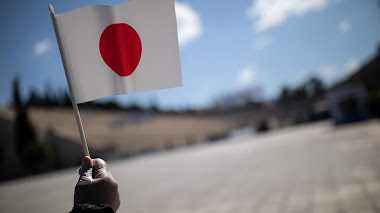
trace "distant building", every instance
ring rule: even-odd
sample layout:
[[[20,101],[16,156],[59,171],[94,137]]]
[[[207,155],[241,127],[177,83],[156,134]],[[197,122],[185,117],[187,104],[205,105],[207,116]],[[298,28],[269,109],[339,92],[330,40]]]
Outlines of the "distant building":
[[[357,121],[368,118],[371,115],[380,117],[380,82],[379,84],[380,76],[380,45],[377,54],[360,68],[345,79],[334,86],[328,91],[327,96],[330,108],[330,112],[336,124],[340,124],[344,123]]]
[[[327,97],[328,103],[329,101],[330,111],[331,115],[334,120],[336,124],[341,124],[359,121],[369,118],[369,114],[367,104],[367,96],[365,88],[362,84],[348,84],[334,89],[328,92]]]

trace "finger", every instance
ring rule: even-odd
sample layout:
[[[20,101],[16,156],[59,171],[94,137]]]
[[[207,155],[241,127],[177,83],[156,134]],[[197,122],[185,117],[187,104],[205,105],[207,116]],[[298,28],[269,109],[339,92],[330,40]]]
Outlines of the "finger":
[[[78,174],[79,176],[81,171],[82,166],[81,166],[76,170]]]
[[[82,160],[82,164],[83,164],[85,160],[85,163],[93,163],[89,161],[92,161],[90,157],[85,156]],[[82,165],[77,169],[77,172],[80,176],[81,173]]]
[[[112,177],[108,169],[108,167],[105,161],[99,158],[97,158],[93,160],[93,170],[94,174],[93,175],[94,179],[106,178],[107,177]]]
[[[93,163],[91,159],[87,156],[82,159],[82,165],[79,170],[79,173],[80,177],[78,182],[90,182],[92,181],[92,177]]]

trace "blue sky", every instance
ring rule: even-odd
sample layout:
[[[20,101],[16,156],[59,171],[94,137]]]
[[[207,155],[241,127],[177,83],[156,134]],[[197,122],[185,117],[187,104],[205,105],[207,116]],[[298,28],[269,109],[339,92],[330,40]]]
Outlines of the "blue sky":
[[[181,0],[176,2],[183,83],[183,87],[113,97],[123,103],[134,101],[145,103],[156,102],[162,107],[173,108],[210,106],[215,98],[224,94],[252,87],[260,87],[265,98],[275,97],[283,85],[292,86],[313,75],[318,75],[329,83],[345,77],[376,54],[380,41],[380,6],[376,0],[249,0],[231,1],[209,0]],[[122,0],[41,0],[37,1],[19,0],[5,0],[0,10],[0,104],[10,103],[11,95],[11,83],[15,75],[20,76],[24,98],[32,87],[43,93],[48,84],[53,91],[66,89],[67,85],[48,8],[49,3],[53,4],[57,14],[88,5],[95,4],[113,5],[126,2]]]

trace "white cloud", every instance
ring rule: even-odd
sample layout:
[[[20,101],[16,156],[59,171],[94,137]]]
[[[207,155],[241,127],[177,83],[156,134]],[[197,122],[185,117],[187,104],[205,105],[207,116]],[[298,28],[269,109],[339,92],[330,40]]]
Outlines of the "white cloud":
[[[253,0],[251,7],[247,11],[248,16],[254,19],[256,19],[254,25],[254,30],[257,32],[261,32],[266,30],[272,27],[278,26],[284,22],[291,16],[298,15],[302,15],[310,11],[323,10],[327,5],[329,0]]]
[[[238,83],[243,86],[253,82],[257,71],[255,70],[257,69],[251,66],[247,66],[239,72],[238,79]]]
[[[351,28],[351,27],[350,23],[346,20],[341,20],[338,26],[338,28],[339,32],[344,33],[350,30]]]
[[[338,70],[336,66],[334,65],[327,65],[323,66],[318,69],[318,73],[324,78],[328,79],[333,77],[337,75],[338,74]]]
[[[262,50],[266,48],[267,47],[272,44],[273,40],[271,37],[267,36],[260,36],[262,37],[258,37],[254,40],[253,45],[256,50]]]
[[[45,38],[47,39],[42,40],[35,45],[34,48],[34,54],[37,55],[41,55],[45,53],[50,50],[52,43],[50,39],[49,38]]]
[[[184,46],[185,46],[191,41],[199,37],[202,33],[202,26],[200,17],[198,13],[194,11],[190,5],[189,4],[176,2],[175,5],[176,16],[177,22],[178,33],[179,45],[183,47]]]
[[[346,62],[344,66],[345,67],[345,71],[347,74],[351,74],[353,72],[357,71],[360,67],[360,61],[356,58],[352,57],[350,58],[349,58]]]

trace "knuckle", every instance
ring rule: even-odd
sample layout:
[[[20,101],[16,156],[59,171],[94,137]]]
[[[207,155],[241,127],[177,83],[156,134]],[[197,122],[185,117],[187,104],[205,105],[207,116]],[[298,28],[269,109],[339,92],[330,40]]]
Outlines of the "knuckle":
[[[112,179],[111,184],[113,187],[113,188],[118,189],[118,182],[116,180]]]
[[[96,158],[95,160],[98,164],[102,165],[107,166],[107,164],[104,160],[100,158]]]

